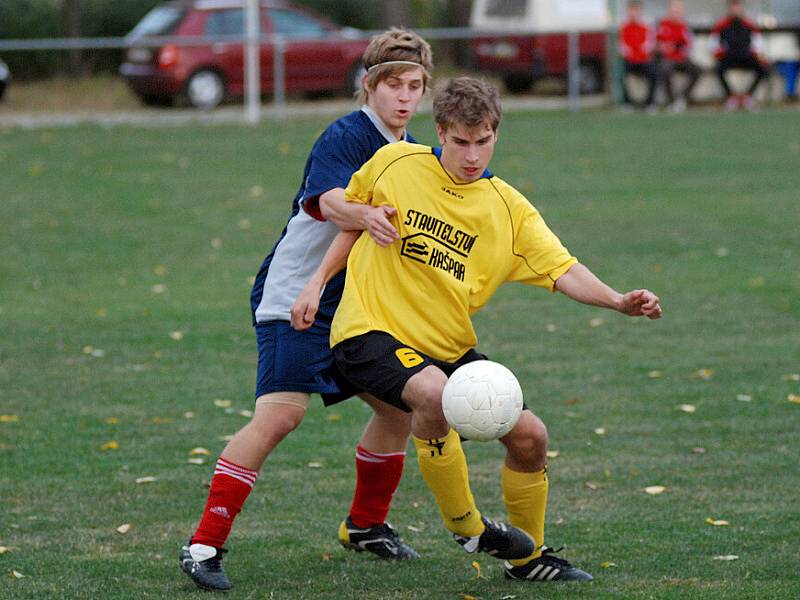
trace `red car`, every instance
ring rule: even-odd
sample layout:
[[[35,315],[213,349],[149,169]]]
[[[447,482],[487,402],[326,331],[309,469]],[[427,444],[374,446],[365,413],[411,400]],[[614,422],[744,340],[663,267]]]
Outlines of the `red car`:
[[[119,70],[134,92],[147,104],[170,104],[177,98],[183,99],[194,107],[211,108],[221,103],[225,98],[242,96],[244,91],[244,61],[245,49],[242,43],[224,41],[195,46],[168,44],[161,47],[133,47]],[[261,0],[261,32],[281,34],[287,41],[285,53],[285,88],[287,92],[353,91],[363,71],[360,60],[368,41],[360,38],[357,30],[340,27],[311,12],[280,1]],[[149,12],[127,36],[130,41],[144,40],[152,36],[237,36],[243,34],[245,25],[245,6],[243,0],[176,0],[159,5]],[[260,51],[261,75],[261,93],[267,93],[273,90],[273,48],[271,44],[262,44]]]

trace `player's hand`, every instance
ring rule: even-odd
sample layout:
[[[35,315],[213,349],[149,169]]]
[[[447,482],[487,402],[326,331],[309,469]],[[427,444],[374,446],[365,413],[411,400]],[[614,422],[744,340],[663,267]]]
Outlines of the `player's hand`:
[[[291,325],[293,329],[300,331],[310,328],[314,323],[316,314],[318,310],[321,291],[318,287],[309,283],[301,292],[291,308]]]
[[[619,311],[624,314],[631,316],[645,316],[652,320],[660,318],[663,313],[660,303],[659,297],[649,290],[643,289],[637,289],[624,294],[620,303]]]
[[[396,229],[389,220],[396,215],[397,210],[391,206],[381,205],[383,206],[372,207],[366,214],[364,218],[365,229],[376,243],[382,247],[386,247],[399,239],[399,235]]]

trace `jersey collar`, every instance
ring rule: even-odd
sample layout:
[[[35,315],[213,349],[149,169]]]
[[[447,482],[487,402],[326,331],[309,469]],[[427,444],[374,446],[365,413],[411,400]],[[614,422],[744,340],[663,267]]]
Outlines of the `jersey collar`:
[[[441,159],[442,149],[439,147],[432,147],[432,153],[434,154],[441,164]],[[484,171],[480,178],[488,179],[494,176],[492,174],[487,167]]]
[[[380,118],[369,106],[365,104],[361,107],[361,111],[365,113],[375,127],[387,141],[389,143],[394,143],[401,140],[406,142],[407,136],[407,131],[404,129],[403,137],[399,140],[386,126]]]

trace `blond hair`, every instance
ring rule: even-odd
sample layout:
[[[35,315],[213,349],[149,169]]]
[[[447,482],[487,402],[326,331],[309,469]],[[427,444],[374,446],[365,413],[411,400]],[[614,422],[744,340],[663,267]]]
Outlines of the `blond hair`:
[[[406,71],[414,67],[404,62],[416,63],[423,69],[423,87],[427,88],[433,66],[432,61],[432,52],[429,44],[421,37],[413,31],[395,28],[391,29],[373,37],[364,52],[362,59],[362,65],[367,71],[367,77],[366,84],[356,94],[357,100],[364,105],[368,99],[369,89],[374,89],[377,84],[384,80]],[[385,64],[401,60],[400,64]]]
[[[499,92],[494,86],[480,79],[469,77],[458,77],[448,81],[436,92],[433,102],[433,114],[436,124],[444,131],[456,123],[469,127],[474,127],[486,123],[494,130],[498,129],[502,116]]]

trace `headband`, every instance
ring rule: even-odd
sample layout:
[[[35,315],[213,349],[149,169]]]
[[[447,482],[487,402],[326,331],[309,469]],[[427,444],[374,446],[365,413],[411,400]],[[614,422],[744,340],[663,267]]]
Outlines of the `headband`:
[[[411,61],[399,60],[393,60],[380,63],[370,66],[367,70],[367,72],[371,72],[375,68],[385,65],[407,65],[421,67],[424,69],[423,65],[419,63]]]

